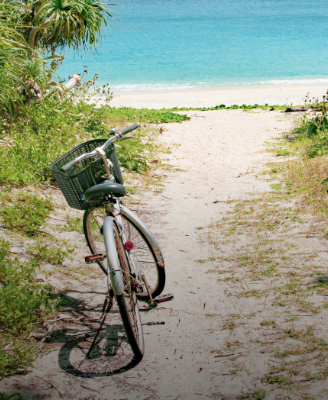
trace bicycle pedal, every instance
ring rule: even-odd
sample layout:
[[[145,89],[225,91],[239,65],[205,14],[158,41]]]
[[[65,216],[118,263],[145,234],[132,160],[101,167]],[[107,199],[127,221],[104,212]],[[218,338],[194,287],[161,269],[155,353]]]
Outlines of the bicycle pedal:
[[[167,294],[163,295],[160,295],[153,299],[154,301],[155,302],[159,302],[157,303],[169,301],[173,299],[174,298],[173,294]]]
[[[96,262],[103,261],[105,259],[106,255],[100,254],[95,254],[93,255],[92,255],[85,257],[85,263],[88,264],[94,263]]]

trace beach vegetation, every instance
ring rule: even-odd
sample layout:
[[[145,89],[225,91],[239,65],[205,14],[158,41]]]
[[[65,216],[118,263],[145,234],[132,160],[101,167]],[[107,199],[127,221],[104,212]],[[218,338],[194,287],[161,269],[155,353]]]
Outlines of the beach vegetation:
[[[315,99],[311,99],[307,97],[306,101],[310,107],[310,112],[305,115],[301,120],[298,127],[294,129],[292,136],[286,138],[292,141],[296,141],[298,145],[302,145],[304,155],[308,158],[313,158],[323,156],[328,154],[328,117],[327,113],[328,91],[327,94],[323,96],[322,101]]]
[[[105,113],[106,113],[106,117],[113,121],[122,119],[131,122],[144,122],[152,124],[173,123],[186,121],[191,118],[184,114],[180,114],[173,112],[176,109],[158,109],[160,110],[152,109],[137,109],[129,107],[122,107],[118,108],[114,107],[107,107]]]
[[[271,105],[267,104],[261,105],[257,104],[249,105],[244,104],[240,105],[236,105],[226,106],[225,104],[222,104],[211,107],[175,107],[169,110],[176,111],[207,111],[226,110],[233,109],[231,110],[239,109],[244,110],[248,110],[259,109],[267,111],[280,110],[285,110],[287,106],[275,105]]]

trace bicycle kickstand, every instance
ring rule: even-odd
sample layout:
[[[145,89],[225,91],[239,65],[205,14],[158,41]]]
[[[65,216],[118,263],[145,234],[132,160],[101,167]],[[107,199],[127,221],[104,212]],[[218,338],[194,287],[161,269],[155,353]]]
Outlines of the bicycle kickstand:
[[[145,284],[148,295],[150,299],[150,304],[153,305],[154,303],[154,299],[153,301],[152,295],[149,288],[145,275],[142,273],[141,277]]]
[[[93,341],[85,358],[89,358],[89,356],[96,342],[100,332],[106,319],[107,315],[110,311],[112,307],[114,294],[112,290],[112,288],[106,297],[103,305],[102,314],[101,319],[100,317],[101,322]]]

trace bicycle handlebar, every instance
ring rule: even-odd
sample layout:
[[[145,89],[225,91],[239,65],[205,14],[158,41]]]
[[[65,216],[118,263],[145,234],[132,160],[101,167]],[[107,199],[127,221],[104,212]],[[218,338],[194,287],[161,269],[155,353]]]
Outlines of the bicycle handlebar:
[[[120,131],[114,132],[114,130],[111,130],[112,133],[114,133],[114,136],[106,140],[106,142],[101,146],[89,153],[85,153],[77,157],[61,167],[61,170],[65,172],[69,170],[73,167],[79,162],[86,158],[92,157],[98,153],[97,149],[102,150],[106,149],[110,143],[120,138],[127,133],[132,131],[138,128],[139,124],[135,123]]]
[[[78,161],[75,160],[77,159],[74,159],[72,160],[63,166],[62,165],[61,170],[65,172],[72,168]]]
[[[120,132],[122,135],[126,135],[125,134],[134,130],[137,128],[138,128],[139,125],[136,123],[133,124],[128,127],[127,127]]]

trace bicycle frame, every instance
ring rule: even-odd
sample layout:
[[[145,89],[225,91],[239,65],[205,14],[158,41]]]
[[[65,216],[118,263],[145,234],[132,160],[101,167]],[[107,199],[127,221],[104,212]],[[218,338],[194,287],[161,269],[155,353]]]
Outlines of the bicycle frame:
[[[119,265],[117,269],[117,255],[115,242],[113,243],[106,240],[107,235],[111,235],[110,237],[112,238],[111,232],[113,232],[113,224],[115,220],[119,230],[119,234],[121,237],[124,245],[126,239],[124,233],[124,229],[121,217],[122,213],[120,208],[121,206],[118,200],[116,198],[116,202],[112,202],[107,205],[107,211],[112,215],[106,217],[104,221],[104,225],[103,232],[105,244],[107,255],[111,252],[112,248],[116,253],[113,257],[108,257],[107,261],[108,271],[107,275],[110,279],[115,294],[120,295],[124,291],[123,278],[122,280],[123,275],[119,273],[121,269]],[[133,278],[141,285],[141,278],[139,275],[138,265],[134,262],[129,251],[125,251]],[[106,222],[106,230],[105,227],[105,220]],[[109,248],[107,248],[106,243],[107,243]]]

